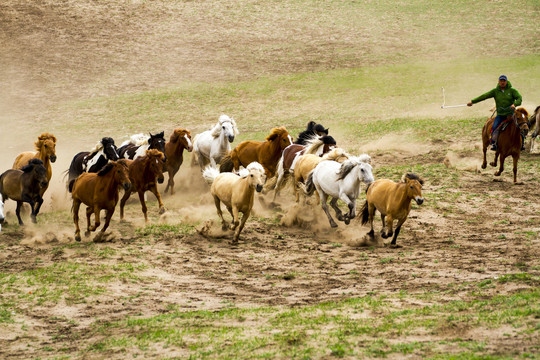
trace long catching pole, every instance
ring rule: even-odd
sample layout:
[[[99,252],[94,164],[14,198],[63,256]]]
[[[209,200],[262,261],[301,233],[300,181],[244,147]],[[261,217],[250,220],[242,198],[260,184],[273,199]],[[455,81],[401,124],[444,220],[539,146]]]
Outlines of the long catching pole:
[[[445,103],[445,91],[443,87],[442,89],[443,99],[443,103],[441,107],[443,109],[450,108],[454,108],[467,106],[467,104],[458,105],[446,106]]]

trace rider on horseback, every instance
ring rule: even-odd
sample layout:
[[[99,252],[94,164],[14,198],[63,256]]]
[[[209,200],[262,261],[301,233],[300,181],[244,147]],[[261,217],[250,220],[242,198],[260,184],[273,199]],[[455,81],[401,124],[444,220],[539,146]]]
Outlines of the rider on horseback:
[[[511,115],[512,115],[516,107],[522,104],[522,95],[514,88],[512,86],[505,75],[501,75],[499,78],[498,84],[495,88],[488,92],[473,99],[467,103],[467,106],[471,106],[474,104],[493,97],[495,99],[497,115],[495,118],[492,129],[492,133],[491,142],[492,146],[491,150],[497,150],[498,126]]]

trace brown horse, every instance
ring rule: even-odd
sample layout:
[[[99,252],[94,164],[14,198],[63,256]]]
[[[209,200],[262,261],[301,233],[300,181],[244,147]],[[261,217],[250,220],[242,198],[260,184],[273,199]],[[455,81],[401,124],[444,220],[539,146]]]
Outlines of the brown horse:
[[[374,238],[373,221],[374,214],[378,210],[381,214],[382,226],[381,235],[385,239],[394,235],[390,246],[397,246],[396,241],[402,225],[406,220],[411,209],[411,200],[415,200],[418,205],[422,204],[424,200],[421,192],[424,181],[419,177],[412,173],[407,173],[402,178],[401,182],[397,183],[393,181],[385,179],[381,179],[377,180],[368,186],[366,193],[366,201],[362,208],[362,224],[366,224],[369,220],[371,229],[368,235]],[[393,220],[398,220],[397,226],[394,234],[393,229]],[[385,220],[386,216],[388,225],[386,227]],[[387,232],[384,228],[387,227]]]
[[[164,172],[168,172],[169,176],[168,182],[164,191],[166,194],[170,186],[171,195],[174,195],[174,176],[178,171],[183,162],[183,152],[185,149],[190,153],[193,149],[193,144],[191,140],[191,134],[189,130],[181,129],[175,129],[169,140],[165,146],[165,155],[167,159],[164,165]]]
[[[21,169],[28,164],[29,161],[34,158],[39,159],[42,161],[47,173],[47,185],[41,188],[40,193],[42,197],[48,187],[48,185],[52,176],[52,168],[51,163],[56,162],[56,155],[55,148],[57,140],[55,136],[49,133],[43,133],[38,138],[35,145],[37,152],[24,152],[18,155],[15,160],[12,167],[14,169]]]
[[[528,132],[528,127],[527,123],[529,114],[523,107],[516,109],[514,115],[510,115],[507,120],[509,125],[503,131],[502,127],[505,126],[505,122],[499,124],[500,132],[498,139],[498,144],[494,159],[495,160],[489,164],[494,167],[497,166],[497,161],[500,155],[500,166],[499,170],[495,172],[495,176],[500,176],[504,168],[504,162],[507,156],[512,156],[513,160],[513,164],[514,184],[517,184],[517,166],[520,155],[522,143],[522,137],[526,136]],[[490,134],[493,124],[494,118],[491,118],[486,121],[482,131],[483,151],[483,157],[482,170],[487,167],[486,151],[490,141]]]
[[[18,219],[19,225],[24,225],[20,215],[20,210],[23,202],[29,203],[32,209],[31,217],[33,223],[37,222],[36,217],[39,212],[43,199],[41,195],[41,190],[48,185],[47,173],[42,161],[39,159],[31,159],[21,170],[15,169],[11,169],[4,172],[0,177],[0,193],[3,200],[11,199],[17,202],[16,214]]]
[[[87,229],[84,235],[88,236],[91,232],[96,230],[100,225],[100,211],[105,209],[106,213],[105,223],[101,231],[93,241],[98,241],[103,235],[109,225],[119,198],[119,186],[122,186],[127,193],[131,185],[128,173],[127,160],[121,160],[117,161],[111,161],[106,165],[97,173],[84,173],[69,183],[69,190],[72,194],[73,204],[72,210],[74,223],[76,228],[75,233],[75,241],[81,241],[79,222],[79,209],[82,202],[86,205]],[[91,215],[94,214],[95,224],[91,227]]]
[[[233,169],[238,171],[240,166],[246,167],[253,162],[259,162],[265,170],[267,178],[271,178],[275,175],[278,162],[284,149],[293,143],[291,137],[285,127],[273,128],[264,142],[256,141],[245,141],[241,143],[232,150],[230,154],[223,158],[220,168],[220,172],[231,172]]]
[[[162,214],[166,211],[162,201],[161,196],[157,188],[157,183],[164,183],[164,178],[163,171],[164,155],[158,149],[146,150],[146,156],[138,157],[134,160],[128,161],[129,171],[129,177],[132,184],[131,188],[126,191],[120,202],[120,219],[123,220],[124,216],[124,207],[126,202],[134,191],[138,193],[146,223],[148,223],[147,208],[144,197],[145,191],[150,191],[156,196],[160,208],[159,213]]]

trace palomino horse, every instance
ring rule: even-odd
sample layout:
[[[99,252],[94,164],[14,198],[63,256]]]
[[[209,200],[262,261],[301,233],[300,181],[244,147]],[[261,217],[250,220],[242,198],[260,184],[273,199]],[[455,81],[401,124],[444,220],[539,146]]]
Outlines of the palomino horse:
[[[531,135],[531,139],[529,147],[529,151],[532,152],[534,151],[534,145],[536,138],[540,132],[540,106],[537,106],[533,114],[529,117],[528,122],[529,131],[531,131],[535,129],[533,133]]]
[[[294,168],[294,181],[293,185],[297,204],[299,201],[299,197],[301,193],[300,188],[300,184],[305,184],[310,172],[314,170],[317,165],[322,161],[326,160],[330,160],[342,163],[351,156],[343,149],[339,148],[335,148],[321,157],[313,154],[305,154],[297,158]],[[360,157],[361,161],[369,163],[371,162],[369,155],[363,153]],[[317,201],[319,201],[319,197],[317,197]]]
[[[328,135],[329,128],[324,129],[326,128],[320,124],[316,124],[314,121],[310,121],[307,126],[306,130],[300,133],[297,139],[294,143],[297,144],[302,145],[306,145],[306,144],[310,138],[311,138],[315,135],[319,136],[323,136]]]
[[[522,137],[526,136],[528,132],[528,113],[523,107],[516,109],[514,115],[505,120],[509,122],[507,127],[502,131],[505,121],[498,126],[501,128],[498,140],[498,146],[495,154],[494,161],[489,164],[494,167],[497,166],[498,157],[500,156],[500,166],[499,170],[495,172],[495,176],[500,176],[504,168],[504,162],[507,156],[512,156],[513,160],[513,164],[514,184],[517,184],[517,166],[520,155],[522,143]],[[485,169],[487,165],[486,153],[490,140],[490,133],[494,119],[495,118],[491,118],[486,121],[482,131],[483,149],[483,158],[482,169]]]
[[[128,162],[129,172],[129,177],[132,185],[130,189],[126,191],[120,202],[120,219],[123,220],[124,216],[124,207],[126,202],[133,192],[138,192],[139,198],[146,223],[148,223],[147,208],[144,197],[145,191],[151,191],[157,198],[160,210],[158,214],[162,214],[166,211],[162,199],[157,187],[157,183],[164,183],[163,169],[164,155],[157,149],[146,150],[145,156],[135,158],[135,160]]]
[[[240,165],[245,167],[252,162],[257,162],[261,164],[265,170],[266,178],[271,178],[275,175],[278,162],[284,149],[288,146],[292,144],[292,139],[285,127],[279,127],[273,129],[264,142],[258,141],[245,141],[236,146],[227,156],[223,158],[220,168],[220,172],[231,172],[234,168],[235,172],[239,170]]]
[[[351,157],[341,164],[334,161],[321,161],[309,175],[305,186],[307,196],[311,195],[316,190],[318,191],[322,207],[326,214],[330,223],[331,227],[338,227],[328,210],[327,201],[328,195],[332,198],[330,202],[331,206],[335,210],[338,220],[343,221],[348,225],[351,219],[355,218],[356,203],[359,193],[361,181],[368,184],[374,181],[371,164],[363,161],[358,157]],[[343,215],[337,204],[337,200],[342,200],[347,204],[349,211],[347,214]]]
[[[55,148],[56,144],[56,137],[49,133],[43,133],[38,138],[35,145],[37,152],[25,152],[18,155],[13,164],[12,169],[21,169],[28,164],[29,160],[34,158],[39,159],[42,161],[47,173],[47,185],[41,188],[40,192],[41,198],[47,189],[52,175],[52,168],[51,163],[55,162],[57,157],[56,156]]]
[[[248,165],[246,169],[242,170],[239,175],[229,172],[221,173],[215,168],[209,167],[202,173],[207,183],[211,184],[211,193],[214,199],[218,215],[222,222],[222,229],[227,230],[227,223],[224,219],[221,209],[221,202],[223,202],[233,218],[230,229],[235,231],[233,240],[233,244],[238,243],[239,236],[252,209],[254,200],[254,191],[261,192],[266,179],[264,168],[258,162],[253,162]],[[239,219],[239,212],[243,213],[242,220]]]
[[[166,142],[164,136],[164,131],[154,135],[150,134],[147,136],[143,134],[138,134],[134,135],[128,140],[124,141],[118,149],[118,154],[120,158],[130,159],[134,159],[141,156],[145,156],[146,150],[152,149],[156,149],[165,154],[165,146]]]
[[[280,191],[286,183],[290,174],[294,172],[294,164],[299,157],[305,154],[315,154],[322,156],[336,147],[336,142],[334,138],[328,135],[322,136],[314,135],[306,141],[306,145],[292,144],[285,148],[279,161],[277,169],[277,179],[273,199],[274,202]]]
[[[211,129],[197,135],[194,140],[193,145],[194,152],[192,158],[192,166],[198,161],[198,162],[202,172],[209,164],[213,167],[217,167],[225,156],[231,151],[231,144],[234,140],[236,134],[237,136],[239,133],[235,120],[224,114],[219,117],[217,124]]]
[[[164,191],[166,194],[170,186],[171,195],[174,195],[174,176],[178,171],[183,162],[183,152],[185,149],[190,153],[193,149],[191,138],[191,134],[189,130],[181,129],[175,129],[170,137],[170,139],[165,146],[165,156],[167,160],[164,165],[164,172],[168,172],[169,176],[168,182]]]
[[[86,172],[95,173],[102,169],[109,161],[117,161],[119,157],[116,146],[113,139],[109,137],[103,137],[93,149],[88,152],[86,151],[77,153],[73,159],[68,170],[68,184],[82,173]]]
[[[0,194],[0,232],[5,219],[4,210],[4,206],[3,197],[1,193]]]
[[[122,160],[110,162],[97,173],[84,173],[69,183],[69,190],[72,194],[73,204],[72,210],[75,227],[75,241],[81,241],[79,222],[79,209],[82,202],[86,205],[87,229],[84,235],[88,236],[92,231],[96,231],[100,224],[100,211],[105,209],[106,213],[105,223],[99,234],[95,237],[94,241],[99,241],[102,237],[109,225],[119,198],[119,185],[127,192],[131,186],[128,173],[127,160],[121,159]],[[91,215],[94,214],[95,223],[91,227]]]
[[[32,222],[37,223],[36,217],[43,202],[42,194],[42,190],[48,186],[47,171],[40,159],[31,159],[21,170],[15,169],[11,169],[4,172],[0,177],[0,193],[3,200],[11,199],[17,202],[16,213],[18,219],[19,225],[24,225],[20,215],[20,212],[23,202],[29,203],[32,210],[31,216]]]
[[[380,179],[369,185],[366,194],[367,199],[362,208],[362,224],[366,224],[369,220],[371,229],[368,235],[374,238],[373,219],[374,215],[377,210],[381,213],[382,226],[381,235],[385,239],[394,235],[390,246],[397,246],[396,241],[402,225],[406,220],[411,209],[411,200],[415,200],[418,205],[422,204],[424,200],[421,192],[424,181],[413,173],[407,173],[402,178],[400,183],[385,179]],[[394,219],[398,221],[395,231],[393,233],[393,223]],[[386,216],[388,225],[386,227],[385,220]]]

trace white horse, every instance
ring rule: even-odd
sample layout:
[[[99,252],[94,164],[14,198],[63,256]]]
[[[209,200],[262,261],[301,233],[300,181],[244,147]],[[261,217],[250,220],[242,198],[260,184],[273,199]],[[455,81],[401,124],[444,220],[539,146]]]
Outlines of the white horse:
[[[4,204],[2,195],[0,193],[0,232],[5,219],[4,210]]]
[[[540,106],[537,106],[533,114],[529,117],[528,121],[529,131],[533,129],[535,129],[533,133],[531,135],[531,139],[529,149],[529,150],[532,154],[535,150],[534,151],[536,137],[540,134]]]
[[[253,206],[254,196],[254,191],[261,192],[266,179],[265,171],[262,165],[257,162],[252,162],[238,174],[228,172],[220,173],[218,169],[213,167],[207,167],[203,172],[203,177],[209,185],[211,183],[211,193],[214,199],[218,215],[222,222],[222,229],[226,230],[228,226],[223,217],[221,209],[221,202],[223,202],[233,218],[230,229],[235,231],[233,240],[233,244],[237,243],[241,232],[250,213]],[[244,213],[240,222],[239,212]]]
[[[329,203],[335,211],[338,220],[343,221],[347,224],[355,217],[356,201],[358,197],[360,189],[360,184],[362,181],[368,184],[374,181],[371,165],[368,163],[372,160],[368,155],[364,154],[359,157],[351,157],[342,163],[328,160],[321,161],[309,175],[305,187],[306,194],[309,196],[317,189],[320,197],[322,207],[326,214],[332,227],[337,227],[337,225],[331,216],[328,210],[327,201],[329,195],[332,199]],[[344,216],[337,206],[337,201],[340,199],[346,203],[349,209],[349,213]]]
[[[231,144],[234,140],[236,134],[237,136],[239,133],[235,120],[224,114],[219,117],[217,124],[210,130],[208,130],[196,136],[193,142],[193,148],[192,165],[194,165],[196,159],[200,166],[201,170],[203,170],[209,165],[216,168],[224,156],[225,156],[231,151]]]

